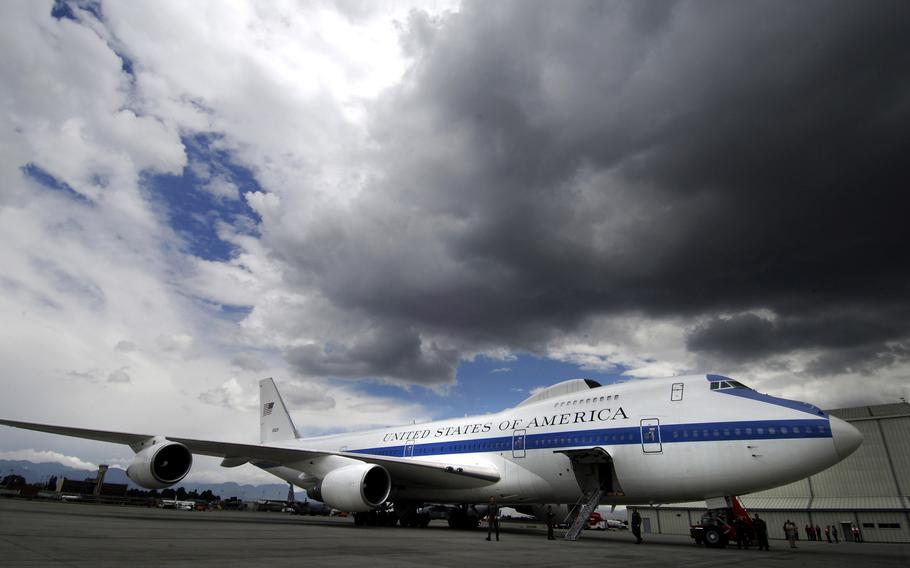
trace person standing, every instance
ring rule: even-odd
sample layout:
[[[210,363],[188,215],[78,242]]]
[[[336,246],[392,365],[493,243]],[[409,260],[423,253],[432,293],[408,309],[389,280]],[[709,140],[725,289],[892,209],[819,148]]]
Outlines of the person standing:
[[[737,549],[745,548],[748,551],[750,544],[749,526],[745,519],[737,518],[733,522],[733,527],[735,531],[737,540]]]
[[[633,510],[632,519],[632,533],[636,540],[636,544],[642,543],[641,530],[641,517],[637,509]]]
[[[760,518],[758,513],[755,513],[753,521],[753,526],[758,544],[758,549],[768,551],[770,550],[769,546],[767,528],[765,521]]]
[[[815,527],[816,540],[820,542],[822,541],[822,533],[821,529],[817,524]]]
[[[555,540],[554,532],[555,516],[552,510],[552,506],[548,504],[547,509],[547,513],[546,517],[547,521],[547,536],[548,540]]]
[[[825,530],[825,534],[828,544],[832,543],[831,532],[831,528],[830,526],[826,526]]]
[[[491,496],[488,507],[488,534],[485,540],[490,541],[495,527],[496,542],[500,540],[500,535],[498,518],[499,510],[495,497]]]
[[[832,527],[832,535],[834,539],[835,543],[839,543],[838,531],[837,530],[836,525]]]
[[[805,526],[805,531],[807,539],[807,540],[812,541],[814,540],[813,529],[808,525]]]
[[[784,525],[784,529],[785,535],[788,541],[791,548],[797,548],[795,541],[796,541],[796,525],[788,519]]]

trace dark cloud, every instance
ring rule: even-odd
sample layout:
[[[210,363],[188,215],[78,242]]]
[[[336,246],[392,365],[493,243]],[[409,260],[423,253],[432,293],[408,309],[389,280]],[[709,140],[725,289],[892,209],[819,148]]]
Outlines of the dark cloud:
[[[131,379],[130,375],[126,372],[127,367],[123,367],[125,368],[118,369],[110,373],[107,378],[107,383],[114,383],[129,384],[131,383]]]
[[[413,330],[393,329],[379,329],[369,333],[350,344],[333,344],[325,346],[307,345],[290,349],[286,355],[288,362],[303,374],[335,378],[371,378],[429,384],[451,382],[454,378],[454,369],[458,362],[458,351],[441,348],[434,343],[423,340]]]
[[[244,370],[256,373],[259,373],[266,370],[269,366],[262,359],[253,353],[242,352],[235,355],[231,360],[231,365]]]
[[[336,406],[336,400],[326,392],[326,387],[310,383],[288,383],[282,385],[282,395],[290,411],[301,410],[330,410]]]
[[[899,342],[893,341],[872,344],[867,343],[842,349],[830,350],[824,352],[809,363],[806,369],[808,374],[822,377],[832,375],[854,373],[867,376],[901,361],[906,361],[910,356],[910,341],[904,340]],[[892,395],[891,400],[899,397]]]
[[[743,314],[730,317],[717,317],[695,327],[687,337],[687,348],[694,352],[710,354],[733,362],[743,362],[799,350],[832,350],[840,354],[835,357],[823,357],[827,364],[819,362],[812,366],[817,372],[824,368],[834,370],[834,361],[857,362],[875,358],[891,359],[907,350],[886,345],[889,341],[910,340],[904,336],[906,329],[895,315],[863,312],[841,313],[833,309],[825,314],[770,319],[754,314]]]
[[[402,336],[375,335],[340,347],[297,348],[288,359],[302,371],[337,376],[381,376],[434,383],[452,376],[460,352],[495,346],[538,351],[557,333],[570,332],[592,316],[628,315],[708,319],[688,337],[689,348],[741,360],[808,348],[884,353],[886,342],[907,337],[908,231],[902,194],[910,181],[905,140],[910,127],[910,40],[910,4],[903,2],[749,2],[745,3],[653,2],[468,3],[461,13],[433,26],[416,16],[405,43],[418,57],[404,84],[387,95],[376,108],[371,128],[383,173],[350,209],[300,233],[265,229],[265,236],[298,272],[290,277],[317,289],[335,305],[392,330],[409,330]],[[774,322],[753,316],[717,317],[762,308],[781,316]]]

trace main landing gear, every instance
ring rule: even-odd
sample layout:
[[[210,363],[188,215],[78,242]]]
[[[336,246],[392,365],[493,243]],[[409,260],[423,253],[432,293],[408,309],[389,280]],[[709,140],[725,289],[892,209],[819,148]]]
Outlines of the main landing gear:
[[[424,508],[418,508],[417,504],[396,504],[385,509],[366,512],[353,513],[354,526],[397,526],[411,528],[426,528],[432,519],[446,519],[450,528],[466,530],[473,530],[479,526],[481,515],[473,505],[447,506],[436,506]]]

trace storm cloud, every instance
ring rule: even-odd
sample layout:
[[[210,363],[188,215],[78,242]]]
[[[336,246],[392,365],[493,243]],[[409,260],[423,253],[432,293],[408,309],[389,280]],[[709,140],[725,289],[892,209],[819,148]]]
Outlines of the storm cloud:
[[[675,321],[688,330],[687,350],[712,360],[741,362],[814,349],[815,370],[854,368],[864,361],[907,361],[908,227],[903,194],[910,181],[905,140],[910,127],[910,40],[910,5],[900,2],[559,2],[468,3],[457,14],[433,20],[415,11],[403,31],[402,43],[416,59],[406,78],[377,101],[369,117],[372,171],[345,205],[313,209],[305,224],[282,210],[261,208],[263,240],[288,267],[287,280],[316,293],[335,309],[371,325],[367,335],[339,336],[290,351],[287,359],[301,372],[349,376],[379,376],[426,383],[451,382],[459,359],[488,349],[545,352],[556,338],[579,332],[595,318],[629,317]]]

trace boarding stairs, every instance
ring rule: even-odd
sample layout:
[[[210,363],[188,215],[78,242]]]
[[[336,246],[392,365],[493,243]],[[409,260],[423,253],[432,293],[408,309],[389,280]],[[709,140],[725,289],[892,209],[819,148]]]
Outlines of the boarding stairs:
[[[590,493],[583,495],[576,504],[574,508],[578,512],[566,533],[564,539],[570,541],[576,541],[586,526],[592,513],[599,504],[604,489],[597,488]]]

